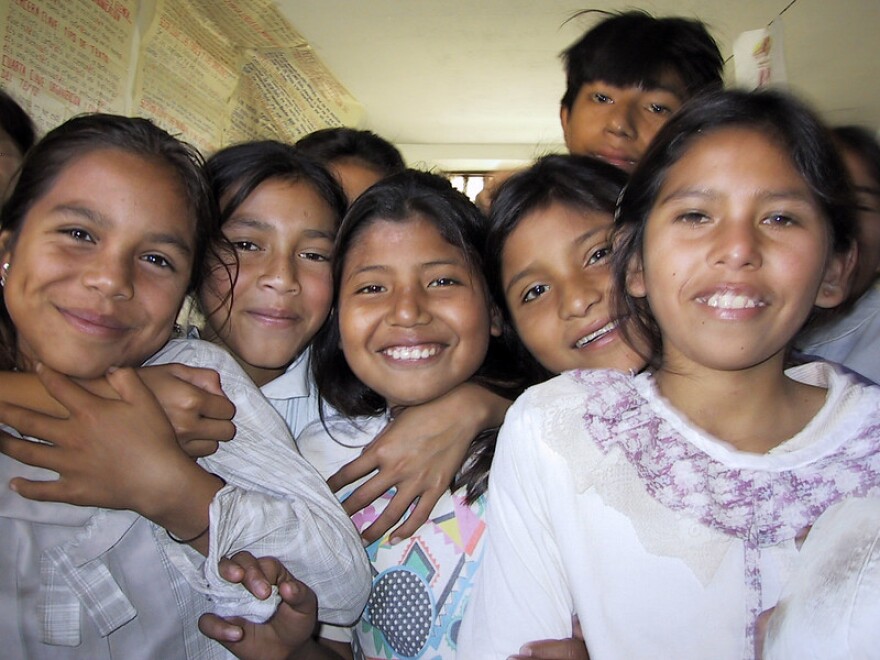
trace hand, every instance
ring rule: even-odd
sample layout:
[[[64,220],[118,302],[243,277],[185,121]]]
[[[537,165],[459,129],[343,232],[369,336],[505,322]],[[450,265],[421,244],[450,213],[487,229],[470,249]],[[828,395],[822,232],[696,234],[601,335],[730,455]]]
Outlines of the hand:
[[[416,504],[406,521],[391,533],[392,542],[411,536],[426,522],[436,503],[448,488],[454,476],[463,465],[471,441],[483,429],[500,425],[511,402],[477,385],[466,383],[430,403],[406,409],[354,460],[330,477],[328,484],[334,492],[376,470],[376,474],[354,491],[342,504],[350,516],[369,505],[393,487],[397,488],[395,495],[379,517],[362,534],[364,541],[370,543],[381,537],[406,514],[411,505]],[[463,409],[470,413],[462,417]]]
[[[577,615],[572,619],[573,629],[572,638],[557,640],[542,640],[531,642],[522,647],[520,655],[510,656],[515,660],[529,658],[543,660],[589,660],[589,656]]]
[[[491,208],[500,186],[511,176],[516,173],[516,170],[500,170],[484,176],[484,185],[481,191],[477,195],[475,199],[475,204],[484,215],[488,216],[491,212]]]
[[[235,433],[235,427],[231,420],[235,413],[235,407],[222,390],[219,376],[215,371],[173,363],[171,364],[145,367],[138,370],[139,376],[158,400],[175,431],[178,443],[187,455],[196,458],[212,454],[218,449],[218,443],[232,439]]]
[[[69,416],[61,418],[5,403],[0,404],[0,419],[23,434],[49,441],[48,445],[15,438],[7,434],[0,435],[0,451],[23,463],[60,473],[57,480],[39,482],[15,477],[9,486],[27,499],[62,502],[77,505],[133,510],[161,524],[179,536],[187,538],[207,525],[207,504],[218,486],[216,479],[201,470],[178,446],[173,429],[155,398],[132,369],[119,369],[107,374],[107,381],[114,391],[111,397],[93,394],[69,378],[38,364],[37,373],[45,389],[69,411]],[[203,490],[214,487],[210,493]]]
[[[248,552],[239,552],[231,558],[225,558],[220,561],[219,568],[220,575],[230,582],[243,584],[255,597],[264,600],[270,595],[272,585],[277,586],[282,600],[274,615],[265,623],[257,624],[238,617],[223,618],[213,614],[204,614],[198,621],[199,630],[208,637],[217,641],[239,658],[267,659],[301,657],[318,644],[312,639],[317,622],[317,598],[311,589],[291,575],[280,561],[272,557],[256,558]]]

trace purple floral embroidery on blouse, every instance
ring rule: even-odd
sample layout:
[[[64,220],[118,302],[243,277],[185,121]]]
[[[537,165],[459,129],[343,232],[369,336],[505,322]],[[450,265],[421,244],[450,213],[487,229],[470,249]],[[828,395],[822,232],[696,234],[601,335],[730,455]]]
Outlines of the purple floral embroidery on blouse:
[[[585,371],[572,374],[575,379],[589,387],[591,395],[585,403],[584,423],[586,431],[605,454],[617,447],[636,470],[650,495],[665,507],[743,541],[750,621],[747,639],[753,641],[754,623],[764,608],[761,600],[760,549],[793,539],[831,505],[846,498],[880,494],[880,414],[876,411],[865,411],[865,424],[859,427],[859,433],[819,460],[795,467],[770,470],[731,468],[716,460],[683,438],[675,428],[652,410],[636,388],[633,377],[614,371]]]

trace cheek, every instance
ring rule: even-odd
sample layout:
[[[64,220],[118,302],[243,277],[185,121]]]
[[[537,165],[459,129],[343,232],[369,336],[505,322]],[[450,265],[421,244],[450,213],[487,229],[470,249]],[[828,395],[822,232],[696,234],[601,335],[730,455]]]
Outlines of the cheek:
[[[315,318],[319,317],[322,324],[329,313],[333,298],[332,276],[328,269],[326,272],[318,272],[300,276],[300,282],[308,310]]]

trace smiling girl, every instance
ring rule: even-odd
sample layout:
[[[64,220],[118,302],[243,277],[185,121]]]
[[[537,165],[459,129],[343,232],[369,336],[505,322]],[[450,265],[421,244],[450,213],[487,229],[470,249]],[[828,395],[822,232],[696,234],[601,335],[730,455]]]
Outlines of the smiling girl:
[[[728,92],[697,99],[669,121],[636,169],[620,201],[612,241],[617,317],[632,320],[622,328],[649,348],[650,369],[636,376],[609,370],[572,371],[531,389],[514,404],[500,433],[489,487],[488,544],[480,578],[462,630],[461,658],[506,658],[527,639],[565,634],[573,614],[578,615],[591,658],[751,658],[758,614],[775,604],[798,559],[797,538],[832,503],[880,493],[880,388],[861,384],[829,364],[815,363],[785,370],[790,344],[814,309],[838,305],[844,298],[853,227],[851,191],[827,129],[798,102],[784,95]]]
[[[104,114],[73,118],[52,131],[26,155],[18,182],[2,213],[0,252],[2,367],[35,373],[64,409],[51,415],[6,403],[0,404],[0,420],[8,426],[0,439],[0,479],[11,487],[0,491],[1,635],[7,657],[218,657],[226,651],[197,632],[197,617],[206,610],[264,620],[274,614],[278,599],[266,592],[254,597],[242,586],[225,581],[218,574],[220,558],[243,550],[275,556],[320,594],[323,616],[342,622],[351,619],[363,603],[367,569],[356,533],[318,474],[296,453],[291,436],[250,381],[226,353],[200,341],[168,341],[184,295],[198,284],[201,260],[220,232],[198,154],[147,121]],[[173,362],[215,370],[234,408],[235,439],[197,462],[185,453],[164,411],[132,367]],[[94,393],[73,379],[104,379],[104,393]]]

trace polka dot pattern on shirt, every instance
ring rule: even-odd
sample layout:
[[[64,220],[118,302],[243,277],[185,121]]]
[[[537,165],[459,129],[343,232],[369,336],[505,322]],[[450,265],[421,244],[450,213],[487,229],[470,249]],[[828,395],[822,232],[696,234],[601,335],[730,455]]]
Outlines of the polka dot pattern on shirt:
[[[419,576],[406,569],[390,570],[375,582],[368,604],[368,614],[371,624],[382,632],[391,648],[404,657],[414,657],[418,655],[427,641],[434,618],[434,612],[428,587]]]

